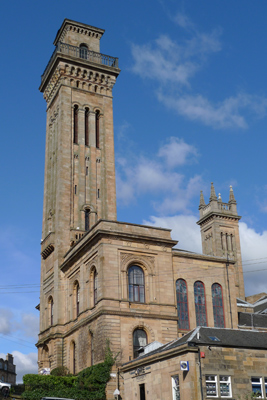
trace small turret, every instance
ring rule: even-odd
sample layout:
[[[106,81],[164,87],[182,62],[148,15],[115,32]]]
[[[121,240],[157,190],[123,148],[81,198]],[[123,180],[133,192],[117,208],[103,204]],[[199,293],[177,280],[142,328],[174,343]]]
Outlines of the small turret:
[[[200,219],[197,223],[201,227],[202,249],[203,253],[212,256],[229,258],[236,261],[236,270],[237,268],[236,278],[237,296],[244,299],[244,288],[242,264],[238,222],[241,217],[237,215],[237,205],[232,186],[230,186],[229,202],[226,203],[222,202],[221,194],[219,194],[217,199],[213,183],[211,183],[211,187],[209,203],[205,205],[203,193],[200,194],[200,206],[199,204]]]

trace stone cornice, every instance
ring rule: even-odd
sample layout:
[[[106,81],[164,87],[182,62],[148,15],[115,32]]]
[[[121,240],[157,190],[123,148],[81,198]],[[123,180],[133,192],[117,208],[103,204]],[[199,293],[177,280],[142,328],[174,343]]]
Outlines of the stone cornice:
[[[53,327],[50,327],[43,331],[39,335],[41,336],[47,332],[47,334],[44,338],[40,339],[36,345],[38,347],[46,342],[51,339],[58,338],[63,338],[67,337],[77,330],[84,326],[88,325],[90,323],[94,320],[104,315],[107,315],[132,318],[152,319],[174,321],[178,322],[178,317],[174,316],[156,313],[150,313],[148,314],[137,311],[133,313],[132,311],[108,310],[104,309],[100,309],[95,312],[89,316],[85,317],[74,326],[67,330],[68,331],[63,333],[57,332],[53,333],[48,333],[48,332],[55,327],[59,328],[60,327],[67,329],[65,327],[71,323],[53,325]]]
[[[155,229],[154,227],[149,227],[138,225],[122,223],[111,221],[100,220],[90,231],[86,234],[67,252],[65,256],[65,260],[60,268],[63,272],[67,270],[75,261],[79,259],[84,252],[89,249],[103,238],[122,240],[133,242],[145,243],[159,246],[163,246],[165,248],[171,248],[178,243],[172,239],[168,239],[163,237],[153,236],[150,232],[146,233],[146,228]],[[116,229],[116,224],[130,225],[134,226],[141,227],[144,233],[131,232],[127,232],[124,230],[120,230]],[[110,226],[105,228],[104,225],[106,221]],[[101,224],[103,226],[101,229]],[[165,229],[161,231],[166,231]]]
[[[54,45],[55,45],[60,41],[64,40],[65,34],[66,31],[71,27],[79,28],[80,30],[79,34],[90,35],[95,34],[94,35],[98,34],[99,38],[100,39],[103,35],[105,31],[104,29],[99,28],[89,25],[77,22],[73,20],[68,19],[64,19],[64,20],[60,28],[57,33],[56,37],[54,41]]]
[[[173,249],[172,252],[173,257],[185,258],[196,259],[213,262],[216,262],[224,264],[226,263],[235,264],[235,261],[230,259],[219,257],[203,254],[191,253],[185,252],[178,249]]]
[[[214,219],[215,218],[219,218],[227,220],[240,220],[241,218],[242,217],[234,214],[228,214],[212,211],[211,212],[202,217],[201,219],[196,222],[198,225],[202,225],[210,220]]]
[[[135,360],[129,362],[125,364],[120,367],[120,371],[125,372],[139,368],[144,365],[152,364],[167,358],[173,357],[176,355],[182,354],[186,352],[192,352],[197,353],[198,351],[198,347],[193,347],[189,346],[186,342],[186,344],[182,344],[181,346],[167,350],[144,357],[139,357]]]

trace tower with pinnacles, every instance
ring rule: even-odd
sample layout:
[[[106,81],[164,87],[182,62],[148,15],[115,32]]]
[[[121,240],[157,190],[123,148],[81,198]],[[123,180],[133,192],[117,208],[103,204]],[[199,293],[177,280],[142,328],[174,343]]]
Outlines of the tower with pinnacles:
[[[44,189],[43,224],[41,248],[40,332],[37,345],[39,369],[65,366],[74,374],[104,359],[107,339],[113,352],[118,355],[116,367],[138,356],[140,348],[154,341],[164,344],[181,336],[197,326],[204,326],[224,328],[238,328],[236,297],[244,299],[244,288],[239,235],[237,207],[232,188],[228,203],[223,203],[220,195],[217,197],[212,183],[209,203],[205,204],[202,193],[199,208],[203,255],[179,249],[171,236],[171,230],[117,221],[116,206],[112,89],[120,72],[117,58],[100,53],[100,40],[105,30],[85,24],[65,19],[56,36],[54,43],[55,49],[42,76],[40,90],[44,95],[47,108],[45,178]],[[111,400],[116,384],[111,378],[107,391],[107,398]]]

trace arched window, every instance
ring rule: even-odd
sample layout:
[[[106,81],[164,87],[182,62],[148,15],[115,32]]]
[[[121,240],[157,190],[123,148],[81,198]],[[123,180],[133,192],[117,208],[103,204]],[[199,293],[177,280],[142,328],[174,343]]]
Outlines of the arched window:
[[[196,322],[197,326],[207,326],[206,308],[205,291],[204,284],[200,281],[196,281],[194,284],[194,294],[195,302]]]
[[[79,283],[77,280],[74,284],[74,301],[75,315],[76,313],[75,317],[78,317],[80,312],[80,288]]]
[[[73,142],[76,144],[78,144],[78,105],[76,105],[74,106],[73,115]]]
[[[92,331],[90,334],[90,339],[91,355],[91,365],[94,365],[94,337]]]
[[[70,351],[70,370],[72,374],[75,374],[76,372],[76,345],[74,341],[71,342]]]
[[[189,330],[189,322],[188,305],[187,290],[187,286],[186,281],[182,279],[178,279],[176,282],[176,286],[177,306],[177,311],[179,320],[178,321],[178,325],[179,329]]]
[[[80,58],[87,59],[88,57],[88,48],[86,44],[81,44],[79,48],[79,52]]]
[[[85,145],[88,146],[89,144],[89,108],[86,108],[85,111]]]
[[[90,228],[90,209],[86,209],[85,212],[85,231],[88,231]]]
[[[96,148],[99,148],[99,130],[100,116],[100,112],[98,109],[95,114],[95,127],[96,143]]]
[[[138,349],[140,349],[140,347],[143,347],[147,345],[147,336],[146,332],[142,329],[135,329],[133,333],[133,357],[136,358],[139,356]]]
[[[96,269],[94,272],[94,305],[96,305],[97,301],[97,297],[98,281],[98,275]]]
[[[144,303],[145,301],[145,295],[144,278],[144,274],[143,269],[137,266],[131,266],[128,271],[129,296],[129,301],[134,302],[139,302]]]
[[[48,301],[49,317],[49,323],[52,327],[54,320],[53,322],[54,306],[53,298],[54,297],[50,296]]]
[[[216,283],[215,282],[212,286],[212,298],[213,308],[214,322],[214,326],[219,328],[223,328],[225,327],[224,314],[223,301],[222,288],[220,284]]]

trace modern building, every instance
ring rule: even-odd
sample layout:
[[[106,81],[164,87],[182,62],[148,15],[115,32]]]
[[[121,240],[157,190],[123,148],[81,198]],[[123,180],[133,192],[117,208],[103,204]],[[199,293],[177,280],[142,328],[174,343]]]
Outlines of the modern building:
[[[106,339],[110,340],[111,350],[120,355],[116,363],[121,364],[136,357],[138,348],[156,340],[164,345],[198,326],[237,329],[238,319],[236,297],[245,300],[238,223],[240,217],[237,213],[235,198],[231,187],[228,203],[222,202],[221,195],[217,197],[212,183],[209,201],[206,205],[202,193],[200,200],[200,227],[204,254],[198,254],[176,248],[177,241],[172,239],[170,229],[165,229],[116,221],[116,204],[112,90],[120,71],[117,58],[100,53],[100,40],[105,30],[65,19],[56,36],[54,43],[55,49],[41,78],[40,90],[44,95],[47,107],[46,144],[43,220],[41,251],[40,335],[37,345],[39,369],[47,367],[67,366],[73,374],[104,359]]]
[[[243,400],[252,398],[252,394],[258,398],[267,398],[267,348],[266,333],[252,331],[202,327],[198,327],[181,338],[164,345],[125,364],[120,370],[124,377],[124,391],[127,395],[127,400],[172,399],[200,400],[216,398],[221,399],[238,399]]]
[[[14,364],[14,362],[13,355],[8,353],[6,356],[6,360],[5,360],[2,358],[0,358],[0,378],[2,382],[11,383],[9,384],[15,385],[16,383],[16,367]]]

